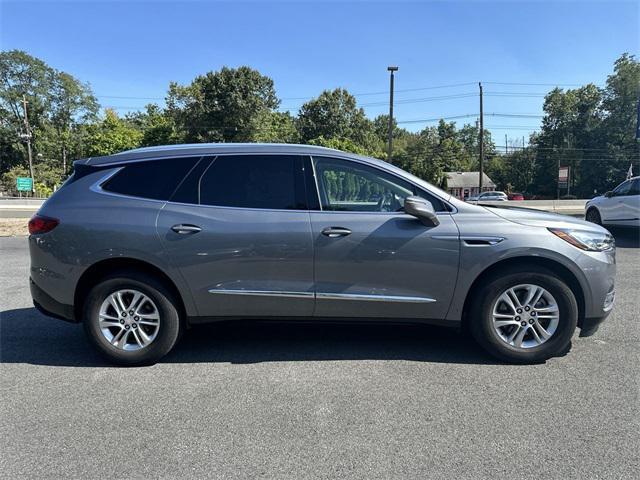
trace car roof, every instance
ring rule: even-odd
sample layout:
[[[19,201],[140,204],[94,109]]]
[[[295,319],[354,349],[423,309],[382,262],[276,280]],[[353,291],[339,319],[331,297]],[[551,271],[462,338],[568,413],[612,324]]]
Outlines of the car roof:
[[[243,153],[260,154],[272,154],[276,153],[304,155],[328,155],[355,157],[359,156],[333,149],[319,146],[292,144],[260,143],[201,143],[199,144],[188,144],[170,145],[147,147],[124,151],[113,155],[86,158],[78,161],[78,163],[95,166],[125,163],[133,160],[156,159],[172,157]]]

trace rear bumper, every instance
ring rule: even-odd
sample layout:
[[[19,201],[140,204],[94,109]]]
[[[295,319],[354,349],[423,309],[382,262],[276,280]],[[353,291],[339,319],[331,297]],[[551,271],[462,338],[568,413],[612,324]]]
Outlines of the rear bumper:
[[[45,315],[54,318],[70,322],[77,323],[75,318],[73,306],[60,303],[50,296],[43,290],[30,278],[30,290],[35,308]]]

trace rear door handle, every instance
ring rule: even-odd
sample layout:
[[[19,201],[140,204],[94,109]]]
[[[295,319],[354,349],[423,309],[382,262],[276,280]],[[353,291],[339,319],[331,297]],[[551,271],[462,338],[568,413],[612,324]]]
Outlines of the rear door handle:
[[[178,224],[171,227],[171,230],[179,234],[183,234],[184,235],[189,234],[193,234],[197,233],[201,231],[201,228],[195,225],[187,224]]]
[[[333,238],[350,235],[352,233],[349,229],[342,227],[328,227],[322,230],[322,234],[331,238]]]

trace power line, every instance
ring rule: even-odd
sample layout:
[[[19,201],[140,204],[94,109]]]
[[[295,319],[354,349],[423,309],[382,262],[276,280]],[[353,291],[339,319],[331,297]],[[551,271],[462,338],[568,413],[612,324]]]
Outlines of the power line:
[[[518,86],[545,86],[558,87],[583,86],[587,84],[567,83],[538,83],[516,82],[495,82],[491,81],[482,83],[489,85]],[[395,93],[401,93],[423,91],[437,89],[441,89],[475,85],[477,82],[463,82],[457,83],[402,89],[397,89]],[[165,100],[165,97],[137,96],[103,95],[93,95],[99,98],[125,99],[146,100]],[[352,93],[353,96],[364,96],[387,95],[389,90],[377,91]],[[546,93],[522,92],[486,92],[486,94],[541,95],[546,95]],[[280,98],[281,101],[296,100],[309,100],[317,97],[319,94],[314,96],[294,97],[284,97]],[[600,87],[605,86],[600,84],[594,84]]]
[[[581,87],[586,85],[586,84],[566,83],[537,83],[515,82],[483,82],[486,84],[499,85],[522,86],[548,86],[557,87],[566,86],[564,87],[571,86],[576,86]],[[593,84],[599,87],[603,87],[605,85],[599,84]],[[588,82],[587,84],[591,84]]]
[[[443,117],[438,117],[427,119],[415,119],[411,120],[397,121],[396,123],[400,124],[419,123],[425,123],[437,121],[442,120],[449,120],[467,118],[473,117],[477,117],[479,115],[476,113],[472,114],[467,114],[451,116]]]
[[[440,85],[394,90],[398,93],[422,91],[437,89],[452,88],[456,87],[474,85],[476,82],[466,82],[462,83],[458,83]],[[165,97],[130,96],[106,95],[93,95],[99,98],[128,99],[147,100],[164,100]],[[360,96],[388,95],[388,90],[383,91],[364,92],[356,93],[350,94],[357,97]],[[296,100],[309,100],[315,98],[321,94],[313,96],[297,97],[284,97],[280,98],[281,101]],[[322,91],[328,90],[327,88]]]

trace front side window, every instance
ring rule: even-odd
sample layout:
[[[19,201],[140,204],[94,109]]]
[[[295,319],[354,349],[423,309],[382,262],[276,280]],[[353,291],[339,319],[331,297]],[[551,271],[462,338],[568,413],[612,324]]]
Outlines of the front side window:
[[[203,205],[268,209],[280,209],[293,210],[306,208],[304,185],[302,175],[302,158],[297,156],[277,155],[229,155],[216,157],[197,182],[198,202]]]
[[[632,185],[628,194],[631,195],[640,195],[640,178],[634,179]]]
[[[403,212],[404,201],[407,196],[418,195],[430,201],[436,211],[445,211],[443,203],[431,195],[418,189],[408,182],[384,171],[355,162],[339,159],[320,157],[313,158],[320,199],[323,210],[338,211],[385,212]]]
[[[151,160],[128,163],[117,173],[101,186],[104,190],[125,195],[158,200],[168,200],[179,184],[201,157],[180,157],[157,160]]]
[[[614,196],[624,196],[629,194],[632,185],[632,181],[625,181],[625,182],[618,186],[614,191]]]

